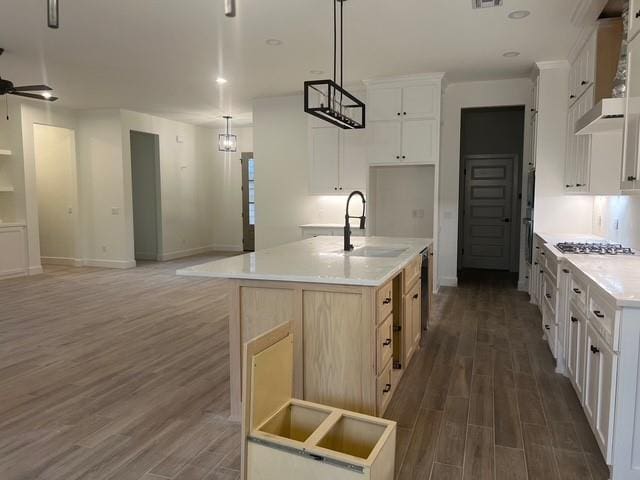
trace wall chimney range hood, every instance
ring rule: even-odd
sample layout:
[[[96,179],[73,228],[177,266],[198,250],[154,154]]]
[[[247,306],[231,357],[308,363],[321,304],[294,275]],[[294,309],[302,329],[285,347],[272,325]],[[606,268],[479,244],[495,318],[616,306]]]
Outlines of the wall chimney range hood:
[[[589,135],[601,133],[616,132],[622,132],[624,125],[624,118],[626,107],[626,98],[605,98],[599,102],[576,122],[575,131],[575,135]]]

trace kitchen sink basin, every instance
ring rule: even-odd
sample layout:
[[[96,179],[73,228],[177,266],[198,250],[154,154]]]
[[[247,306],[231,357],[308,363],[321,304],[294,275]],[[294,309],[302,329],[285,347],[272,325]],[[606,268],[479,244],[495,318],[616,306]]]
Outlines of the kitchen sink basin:
[[[383,247],[365,246],[363,247],[356,248],[347,254],[354,257],[362,257],[385,258],[394,258],[399,256],[408,249],[404,247]]]

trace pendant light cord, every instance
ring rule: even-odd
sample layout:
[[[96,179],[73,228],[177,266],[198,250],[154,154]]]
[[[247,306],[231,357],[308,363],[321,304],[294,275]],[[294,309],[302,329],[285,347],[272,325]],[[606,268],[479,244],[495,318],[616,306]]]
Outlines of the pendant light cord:
[[[337,1],[339,0],[334,0],[333,22],[334,24],[334,43],[333,48],[334,52],[333,79],[336,83],[337,75]]]
[[[344,0],[341,0],[340,3],[340,86],[343,87],[343,29],[344,31],[343,24],[343,10]]]

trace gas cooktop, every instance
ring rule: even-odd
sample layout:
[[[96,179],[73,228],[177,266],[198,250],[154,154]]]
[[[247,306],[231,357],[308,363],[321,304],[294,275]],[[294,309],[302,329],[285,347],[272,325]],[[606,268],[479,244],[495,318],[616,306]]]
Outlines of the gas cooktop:
[[[603,243],[591,242],[584,243],[568,242],[560,242],[555,247],[563,253],[580,254],[614,255],[633,255],[636,253],[630,248],[624,247],[620,244],[601,242]]]

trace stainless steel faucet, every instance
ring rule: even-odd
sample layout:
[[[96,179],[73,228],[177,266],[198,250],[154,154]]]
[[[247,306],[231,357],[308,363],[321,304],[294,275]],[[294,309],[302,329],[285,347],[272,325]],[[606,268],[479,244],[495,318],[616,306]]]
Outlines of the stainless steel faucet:
[[[351,237],[350,218],[360,218],[360,224],[359,228],[364,230],[365,228],[366,218],[365,214],[366,210],[366,204],[365,197],[363,193],[359,191],[353,191],[349,196],[347,201],[346,208],[345,220],[344,233],[344,251],[352,251],[354,247],[351,243]],[[349,206],[351,199],[354,195],[359,195],[362,200],[363,210],[361,216],[349,216]]]

